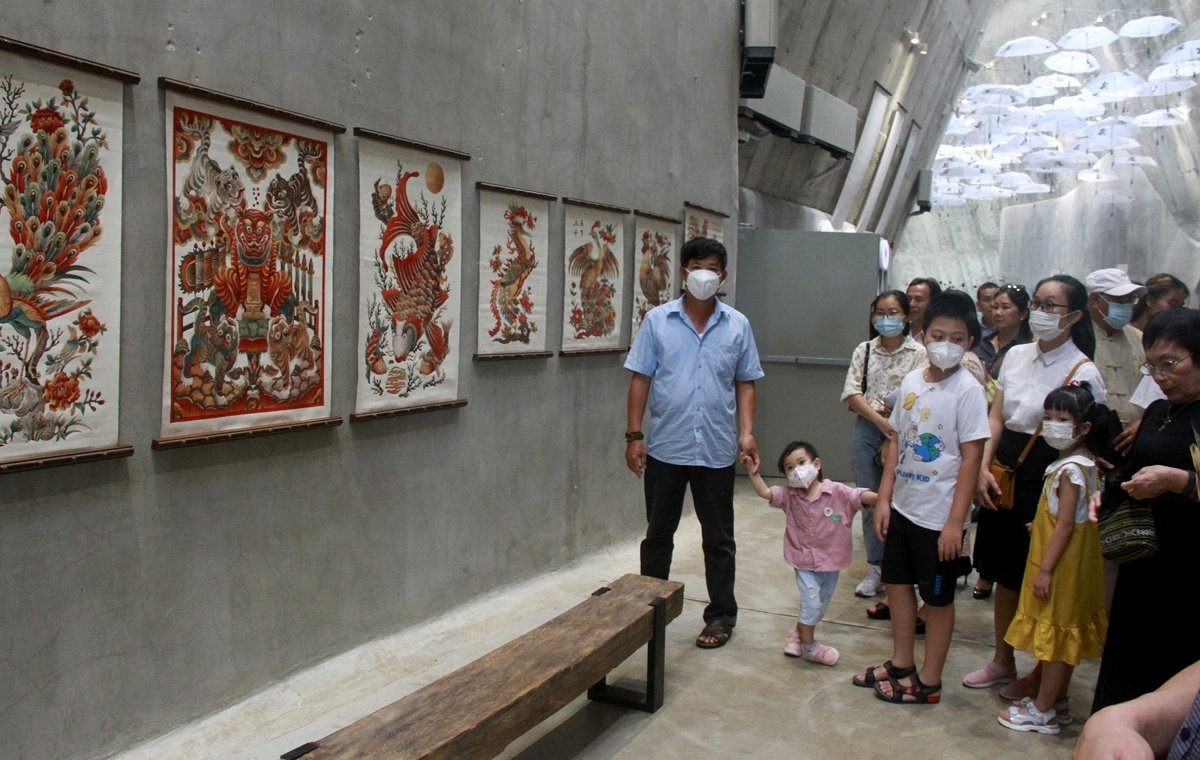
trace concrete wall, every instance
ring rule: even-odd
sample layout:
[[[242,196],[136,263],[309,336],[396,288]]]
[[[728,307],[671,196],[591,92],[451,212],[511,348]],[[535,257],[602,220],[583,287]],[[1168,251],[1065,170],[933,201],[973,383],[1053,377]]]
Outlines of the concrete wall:
[[[0,755],[6,758],[97,757],[227,704],[296,669],[613,542],[634,540],[643,522],[639,483],[624,469],[622,437],[627,376],[617,355],[472,364],[478,247],[476,179],[678,215],[685,199],[715,209],[736,209],[736,108],[738,3],[734,0],[613,0],[377,1],[267,0],[249,4],[208,0],[9,0],[0,7],[0,34],[140,72],[144,82],[126,89],[121,440],[137,447],[132,459],[11,475],[0,478]],[[167,452],[150,451],[158,431],[165,264],[163,108],[158,76],[167,76],[354,126],[359,125],[472,153],[464,169],[463,295],[458,351],[465,408],[303,433]],[[352,412],[355,378],[356,142],[347,134],[336,139],[334,414]],[[551,304],[561,304],[561,206],[551,221]],[[550,344],[557,346],[560,329],[552,318]],[[736,247],[733,220],[725,238]]]

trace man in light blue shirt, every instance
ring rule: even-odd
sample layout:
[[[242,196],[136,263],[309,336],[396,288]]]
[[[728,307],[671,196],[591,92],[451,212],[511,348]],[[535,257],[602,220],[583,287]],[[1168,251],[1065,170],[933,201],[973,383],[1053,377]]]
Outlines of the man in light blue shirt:
[[[673,552],[673,537],[681,516],[685,490],[690,485],[696,513],[701,526],[709,602],[704,612],[705,627],[695,642],[702,648],[718,648],[727,642],[738,617],[734,588],[736,546],[733,533],[733,492],[735,459],[757,468],[759,457],[753,433],[756,398],[755,381],[764,375],[749,322],[743,314],[717,300],[716,293],[726,275],[727,253],[720,241],[695,237],[680,248],[681,272],[685,285],[683,296],[649,311],[637,334],[624,365],[632,374],[627,405],[626,462],[631,472],[644,479],[648,529],[641,546],[641,574],[667,579]],[[650,411],[648,439],[642,434],[642,422],[648,402]]]

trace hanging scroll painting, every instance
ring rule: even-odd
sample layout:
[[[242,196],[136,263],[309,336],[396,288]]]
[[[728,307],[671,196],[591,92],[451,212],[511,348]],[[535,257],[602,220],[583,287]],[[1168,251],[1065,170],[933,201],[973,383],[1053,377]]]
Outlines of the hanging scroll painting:
[[[249,428],[315,419],[330,414],[330,376],[329,341],[332,312],[333,163],[330,132],[270,115],[168,90],[166,98],[167,190],[170,256],[166,332],[166,363],[162,429],[164,437]]]
[[[461,159],[380,140],[359,140],[359,324],[356,414],[390,411],[455,400],[458,395],[459,335],[456,331],[460,310],[461,174]]]
[[[525,195],[480,189],[480,210],[479,288],[477,354],[489,355],[536,353],[546,349],[546,306],[548,283],[546,256],[549,249],[548,222],[550,203],[548,199]]]
[[[631,341],[636,335],[647,313],[654,308],[667,302],[673,297],[677,269],[676,240],[679,223],[645,215],[635,212],[635,245],[637,268],[634,290],[634,303],[632,313]]]
[[[564,247],[565,257],[564,316],[562,346],[564,352],[619,348],[620,334],[617,321],[623,306],[624,213],[566,202],[565,206]]]
[[[110,447],[117,443],[118,429],[121,287],[123,107],[121,81],[0,51],[0,227],[8,233],[0,236],[0,462]]]
[[[723,243],[724,239],[724,223],[727,216],[685,203],[685,241],[697,237],[707,237]]]

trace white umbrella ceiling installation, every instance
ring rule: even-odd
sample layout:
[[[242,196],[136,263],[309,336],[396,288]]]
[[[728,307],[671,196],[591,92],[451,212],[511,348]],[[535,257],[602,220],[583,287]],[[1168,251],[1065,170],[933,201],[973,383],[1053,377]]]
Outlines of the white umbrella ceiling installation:
[[[1188,108],[1179,99],[1200,79],[1200,39],[1177,42],[1169,38],[1184,25],[1170,16],[1109,11],[1094,23],[1073,26],[1063,23],[1061,36],[1018,36],[1001,44],[983,75],[1000,81],[981,82],[965,88],[947,127],[933,166],[935,177],[933,204],[952,206],[1061,192],[1080,184],[1096,186],[1132,179],[1131,172],[1155,169],[1156,161],[1140,152],[1146,137],[1189,122]],[[1118,189],[1093,193],[1096,199],[1109,204],[1132,202],[1134,196]],[[1047,12],[1035,19],[1033,26],[1051,27]],[[1111,21],[1116,32],[1101,23]]]

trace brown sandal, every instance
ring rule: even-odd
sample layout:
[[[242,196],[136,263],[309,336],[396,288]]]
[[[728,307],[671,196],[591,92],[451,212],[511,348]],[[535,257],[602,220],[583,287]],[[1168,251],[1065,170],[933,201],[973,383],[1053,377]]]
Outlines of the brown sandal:
[[[899,668],[895,667],[890,659],[879,666],[868,667],[862,675],[857,674],[852,677],[852,682],[854,686],[869,688],[874,686],[878,680],[884,680],[875,678],[875,670],[881,666],[886,672],[886,680],[896,681],[897,679],[909,676],[915,673],[917,669],[915,665],[904,668]]]
[[[711,649],[719,648],[726,644],[732,635],[733,626],[725,620],[716,619],[708,621],[696,640],[696,646],[700,648]],[[712,643],[700,640],[703,638],[710,638],[715,640]]]

